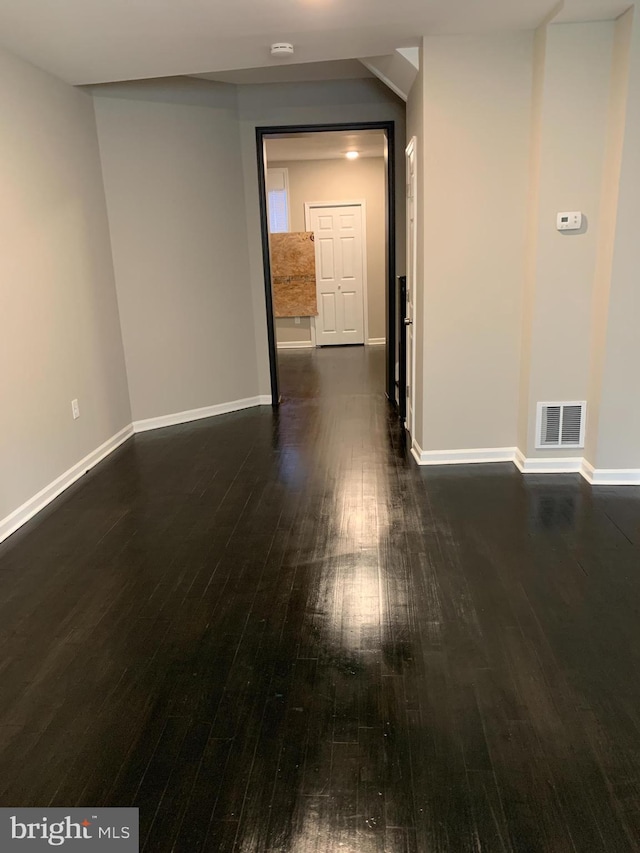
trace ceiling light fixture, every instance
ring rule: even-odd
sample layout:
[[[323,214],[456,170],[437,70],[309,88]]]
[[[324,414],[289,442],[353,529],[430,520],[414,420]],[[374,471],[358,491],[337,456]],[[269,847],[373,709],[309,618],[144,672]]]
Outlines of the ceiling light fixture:
[[[354,160],[358,158],[359,156],[359,152],[354,150],[350,151],[349,151],[345,154],[346,158],[350,160]]]

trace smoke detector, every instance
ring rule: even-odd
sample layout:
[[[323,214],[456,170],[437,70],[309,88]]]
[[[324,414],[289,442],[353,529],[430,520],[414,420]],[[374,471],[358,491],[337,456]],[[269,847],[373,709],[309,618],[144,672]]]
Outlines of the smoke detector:
[[[275,43],[271,45],[270,51],[272,56],[279,57],[291,57],[294,53],[294,46],[290,43]]]

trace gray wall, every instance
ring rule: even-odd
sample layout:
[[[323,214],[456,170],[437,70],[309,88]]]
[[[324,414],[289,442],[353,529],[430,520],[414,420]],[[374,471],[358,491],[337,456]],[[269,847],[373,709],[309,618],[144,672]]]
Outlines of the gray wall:
[[[0,381],[0,521],[125,426],[131,422],[92,98],[4,52],[0,52],[0,100],[3,116],[0,132],[0,227],[3,245],[0,261],[2,331],[0,335],[0,360],[3,366]],[[73,421],[70,400],[79,399],[81,418]]]
[[[7,54],[0,55],[0,90],[8,118],[0,131],[3,177],[2,220],[5,247],[0,264],[4,280],[1,354],[8,369],[2,379],[3,416],[0,425],[0,521],[130,422],[269,393],[254,129],[258,124],[394,119],[398,126],[398,164],[403,167],[404,105],[374,80],[317,84],[234,87],[183,78],[74,89]],[[400,192],[398,246],[404,246],[404,201]],[[70,401],[78,397],[82,416],[73,422]]]
[[[386,337],[385,313],[386,291],[385,212],[386,190],[386,166],[383,158],[361,158],[355,161],[342,160],[327,160],[280,162],[270,162],[269,166],[284,167],[288,169],[291,231],[305,231],[305,203],[317,201],[341,201],[366,200],[368,325],[369,338],[377,339]],[[290,317],[276,320],[277,341],[310,341],[310,331],[309,318],[302,318],[298,326]]]
[[[388,120],[397,121],[399,186],[403,187],[404,104],[376,80],[232,87],[185,78],[93,87],[133,418],[139,420],[270,393],[257,183],[255,125]],[[404,265],[404,199],[401,191],[398,200],[399,272]]]
[[[255,321],[255,336],[258,365],[260,394],[268,394],[270,389],[259,211],[255,128],[261,126],[330,123],[345,123],[359,121],[396,121],[396,166],[398,191],[396,195],[397,235],[397,274],[404,273],[405,245],[404,155],[405,135],[405,104],[376,79],[353,80],[316,83],[260,85],[243,86],[238,88],[242,151],[244,168],[246,208],[251,284]]]
[[[141,420],[255,396],[257,392],[255,337],[250,289],[240,141],[235,87],[188,81],[158,81],[153,84],[113,86],[96,89],[96,109],[133,419]]]

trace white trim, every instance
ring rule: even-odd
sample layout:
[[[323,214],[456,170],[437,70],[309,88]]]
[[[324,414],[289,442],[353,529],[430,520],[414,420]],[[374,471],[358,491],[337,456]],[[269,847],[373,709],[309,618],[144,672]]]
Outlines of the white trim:
[[[417,217],[418,203],[418,170],[417,137],[413,135],[405,150],[405,165],[407,176],[409,172],[409,160],[413,154],[413,170],[415,185],[413,202],[414,206],[413,213],[413,256],[409,258],[409,231],[407,227],[406,242],[406,267],[411,276],[410,282],[412,303],[412,318],[413,323],[411,334],[412,347],[411,358],[410,394],[411,416],[407,428],[412,436],[415,431],[416,397],[416,324],[418,299],[417,298],[417,255],[418,221]],[[406,206],[405,210],[407,226],[409,222],[409,199],[407,191],[405,200]],[[406,184],[408,189],[411,184]],[[402,323],[405,318],[400,318]]]
[[[640,486],[640,469],[595,469],[586,459],[582,461],[582,467],[580,472],[587,482],[594,486]]]
[[[177,425],[262,405],[271,405],[271,396],[262,395],[214,405],[157,417],[134,421],[133,428],[136,433]]]
[[[411,452],[418,464],[424,466],[466,464],[480,464],[496,462],[513,462],[515,458],[516,447],[446,450],[426,451],[422,450],[415,439],[412,439],[412,445]]]
[[[411,437],[412,439],[411,450],[411,454],[414,458],[418,465],[422,465],[421,459],[423,451],[420,446],[415,439],[416,438]]]
[[[277,342],[277,349],[305,349],[312,348],[316,345],[310,340],[308,341],[287,341]]]
[[[555,474],[580,473],[592,486],[640,486],[640,469],[595,469],[587,460],[580,457],[556,458],[552,457],[528,458],[517,448],[497,448],[431,451],[423,451],[415,439],[412,439],[411,454],[419,465],[424,466],[467,464],[475,464],[512,461],[522,474]]]
[[[324,202],[304,202],[305,218],[305,230],[310,231],[311,208],[360,206],[361,211],[362,272],[363,284],[363,306],[364,334],[363,343],[367,343],[369,336],[368,305],[367,253],[366,208],[366,199],[361,199],[350,201]],[[310,323],[313,343],[316,346],[316,336],[315,317],[311,317]]]
[[[0,519],[0,543],[2,542],[44,508],[82,476],[113,452],[135,433],[147,431],[262,405],[271,405],[271,395],[259,395],[254,397],[164,416],[137,421],[125,427],[66,471],[35,495],[3,519]]]
[[[524,454],[517,447],[514,456],[514,461],[513,459],[515,465],[521,473],[524,473],[524,469],[526,461]]]
[[[380,338],[369,338],[366,343],[370,346],[385,345],[386,345],[386,337],[382,337]]]
[[[534,457],[527,458],[518,448],[515,454],[514,462],[517,468],[524,474],[544,474],[567,473],[580,473],[582,468],[583,461],[582,457],[565,457],[561,458],[551,457],[542,457],[538,458]]]
[[[585,459],[581,457],[557,458],[552,457],[534,458],[526,458],[521,451],[517,449],[515,461],[516,466],[524,474],[543,474],[580,473],[588,483],[594,486],[602,485],[617,486],[640,486],[640,469],[596,469]]]
[[[87,472],[114,451],[123,443],[132,436],[134,431],[132,425],[128,425],[121,430],[66,471],[9,515],[0,521],[0,542],[3,541],[45,507]]]
[[[81,477],[118,448],[135,433],[149,431],[257,406],[271,405],[271,395],[259,395],[254,397],[164,416],[137,421],[125,427],[0,521],[0,543],[26,523]],[[423,451],[416,440],[412,439],[411,453],[419,466],[513,462],[523,474],[580,473],[588,483],[594,486],[640,486],[640,469],[595,469],[587,460],[580,457],[564,458],[526,458],[518,448],[496,448]]]

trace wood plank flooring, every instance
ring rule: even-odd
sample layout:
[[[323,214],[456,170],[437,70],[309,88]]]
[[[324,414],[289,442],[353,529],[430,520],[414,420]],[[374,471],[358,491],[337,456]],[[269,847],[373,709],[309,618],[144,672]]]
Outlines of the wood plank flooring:
[[[640,845],[640,489],[591,488],[576,475],[522,477],[511,464],[419,469],[408,456],[402,434],[383,397],[384,349],[344,348],[281,354],[283,404],[277,415],[265,407],[136,436],[0,547],[0,806],[139,806],[144,851],[276,853],[465,853],[469,851],[639,851]]]

